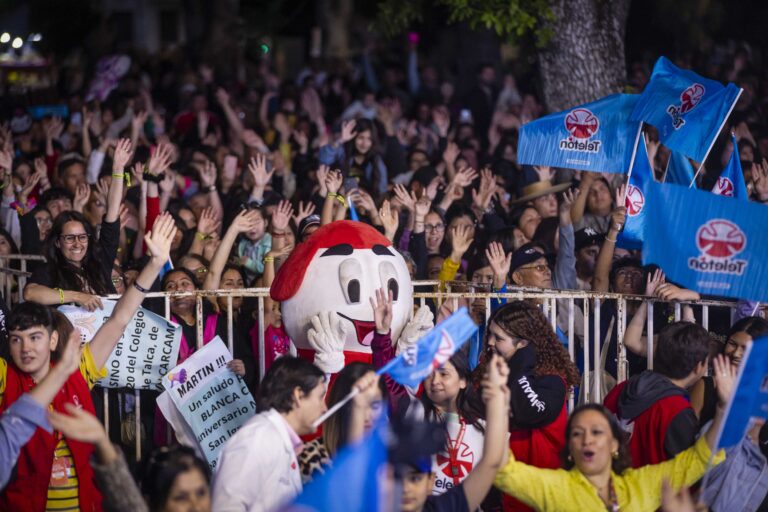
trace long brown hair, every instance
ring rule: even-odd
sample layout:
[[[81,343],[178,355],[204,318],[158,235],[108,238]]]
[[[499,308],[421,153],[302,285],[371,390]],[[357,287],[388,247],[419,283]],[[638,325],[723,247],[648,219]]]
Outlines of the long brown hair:
[[[579,371],[570,358],[568,353],[559,340],[548,320],[536,303],[525,300],[521,300],[508,303],[498,309],[491,315],[488,326],[493,322],[510,335],[530,342],[535,346],[537,355],[535,370],[535,375],[559,375],[571,386],[577,386],[580,381]]]

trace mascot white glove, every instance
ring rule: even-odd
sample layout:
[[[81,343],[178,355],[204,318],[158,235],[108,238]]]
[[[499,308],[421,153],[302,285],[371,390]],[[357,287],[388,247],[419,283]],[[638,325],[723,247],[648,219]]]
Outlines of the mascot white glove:
[[[324,372],[330,374],[339,372],[344,366],[344,350],[346,333],[344,324],[335,312],[326,311],[312,317],[311,322],[312,326],[307,333],[308,342],[315,351],[314,364]]]
[[[397,342],[397,354],[401,353],[414,344],[430,330],[434,327],[434,316],[430,308],[425,305],[419,308],[412,319],[406,325],[403,329]]]

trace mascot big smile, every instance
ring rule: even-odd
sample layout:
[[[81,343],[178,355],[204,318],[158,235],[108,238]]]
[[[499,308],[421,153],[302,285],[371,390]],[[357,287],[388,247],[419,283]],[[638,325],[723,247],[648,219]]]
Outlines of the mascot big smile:
[[[287,332],[297,348],[300,356],[312,360],[327,373],[337,373],[345,364],[356,361],[371,362],[371,345],[375,327],[372,308],[369,299],[374,298],[376,289],[383,288],[391,292],[393,299],[393,317],[391,325],[391,338],[398,341],[398,349],[411,344],[432,327],[432,313],[424,306],[411,318],[413,311],[412,283],[403,257],[395,250],[390,241],[374,228],[364,223],[355,221],[336,221],[321,227],[295,249],[279,270],[270,289],[271,299],[281,302],[283,321]]]

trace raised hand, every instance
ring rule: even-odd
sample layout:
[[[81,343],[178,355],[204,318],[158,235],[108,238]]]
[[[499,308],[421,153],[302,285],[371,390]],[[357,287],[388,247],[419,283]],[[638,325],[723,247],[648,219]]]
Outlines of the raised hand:
[[[669,283],[662,283],[657,286],[656,291],[656,296],[666,301],[692,301],[699,300],[700,296],[697,292],[676,286],[676,285]]]
[[[391,290],[386,290],[382,288],[375,289],[375,298],[370,296],[369,300],[373,310],[375,327],[377,333],[384,335],[389,333],[393,317],[393,295]]]
[[[404,207],[411,212],[415,211],[415,208],[417,200],[415,193],[412,191],[408,191],[404,185],[400,184],[396,184],[393,190],[397,198]]]
[[[254,181],[254,188],[264,190],[269,183],[274,173],[274,169],[268,172],[266,169],[266,155],[260,153],[253,157],[252,157],[248,167],[248,169]]]
[[[453,165],[460,154],[460,150],[458,146],[455,142],[448,142],[446,148],[443,152],[442,157],[443,160],[446,164]]]
[[[732,396],[735,388],[735,382],[738,371],[738,367],[734,365],[722,354],[718,354],[713,360],[714,380],[720,405],[725,406]]]
[[[283,233],[287,231],[290,219],[293,212],[293,208],[290,202],[286,200],[281,200],[277,207],[273,211],[271,219],[273,231],[276,233]]]
[[[511,265],[512,252],[505,255],[502,244],[498,242],[491,242],[486,249],[485,253],[494,275],[494,286],[497,290],[505,284]]]
[[[0,169],[2,169],[8,173],[12,170],[13,156],[13,152],[6,150],[0,152]]]
[[[241,377],[245,377],[246,374],[244,362],[239,359],[233,359],[227,363],[227,368],[233,372]]]
[[[424,305],[419,308],[412,318],[403,329],[397,341],[397,353],[400,354],[414,344],[430,330],[434,325],[434,315],[428,306]]]
[[[126,166],[129,160],[131,159],[133,152],[131,140],[127,138],[123,138],[118,141],[115,147],[113,158],[113,172],[121,173]]]
[[[77,211],[82,213],[90,197],[90,186],[86,184],[82,184],[77,186],[74,197],[73,204],[73,210]],[[112,179],[118,179],[117,177]]]
[[[154,175],[159,175],[169,168],[173,155],[173,149],[171,145],[167,144],[159,144],[149,160],[148,167],[149,172]]]
[[[300,201],[295,215],[292,216],[295,226],[298,228],[302,220],[308,217],[313,214],[316,208],[314,203],[310,202],[306,204],[302,201]]]
[[[662,270],[659,268],[654,271],[652,276],[650,272],[647,277],[647,281],[645,291],[645,296],[654,296],[659,286],[665,283],[665,276]]]
[[[431,200],[429,201],[434,201],[437,195],[438,189],[443,181],[441,176],[437,176],[431,180],[429,184],[425,189],[424,194]]]
[[[615,199],[614,197],[615,207],[626,206],[626,194],[627,188],[626,184],[622,184],[616,189],[615,194]]]
[[[153,263],[163,265],[168,261],[172,243],[177,230],[174,219],[168,212],[162,214],[157,218],[151,231],[145,235],[144,240]]]
[[[202,188],[209,188],[214,186],[216,182],[217,176],[217,169],[214,163],[208,160],[206,161],[199,173],[200,180],[200,184]]]
[[[144,126],[148,117],[149,113],[150,112],[144,111],[137,113],[132,117],[131,124],[133,132],[138,133]]]
[[[554,176],[554,171],[552,171],[551,167],[547,166],[534,166],[533,168],[538,175],[539,181],[551,181]]]
[[[768,161],[764,157],[761,163],[753,163],[752,168],[752,179],[755,193],[760,201],[768,201]]]
[[[164,174],[163,178],[159,184],[160,191],[164,194],[171,194],[175,187],[175,178],[176,176],[174,172],[167,170]]]
[[[211,207],[206,207],[201,213],[201,215],[197,225],[197,231],[207,237],[216,232],[221,224],[221,220],[216,217],[215,210]]]
[[[97,417],[82,408],[70,403],[64,403],[66,414],[51,410],[48,413],[48,419],[55,430],[63,434],[66,438],[87,443],[96,444],[108,442],[108,437],[102,424]]]
[[[389,200],[384,200],[383,204],[379,211],[379,216],[383,225],[386,237],[392,242],[399,225],[399,215],[395,210],[391,208],[391,204]]]
[[[451,240],[452,248],[451,259],[455,262],[460,263],[462,257],[470,247],[474,240],[474,229],[470,226],[462,225],[454,226]]]
[[[44,127],[46,138],[50,140],[57,140],[61,135],[63,131],[64,127],[64,123],[60,117],[53,117]]]
[[[244,233],[255,229],[257,225],[261,220],[261,214],[255,210],[241,210],[232,222],[229,229],[233,230],[237,233]]]
[[[363,211],[367,212],[373,217],[377,216],[378,212],[375,202],[371,196],[366,192],[362,190],[358,189],[353,198],[356,205],[359,205]]]
[[[342,122],[341,143],[345,143],[355,138],[356,134],[355,130],[356,128],[356,120],[353,119]]]
[[[251,149],[255,149],[260,151],[266,148],[266,145],[261,137],[253,130],[249,129],[243,131],[241,138],[244,144]]]
[[[452,182],[456,184],[459,188],[465,188],[472,184],[473,181],[478,178],[478,174],[472,167],[467,167],[463,169],[458,171]]]
[[[321,197],[326,198],[328,191],[326,185],[326,181],[328,174],[330,171],[328,165],[321,164],[316,171],[316,178],[320,187],[318,192]]]
[[[325,184],[328,194],[338,194],[339,191],[343,183],[343,178],[342,174],[340,170],[336,169],[328,172],[326,176]]]
[[[225,106],[229,106],[230,97],[227,91],[219,86],[215,93],[216,98],[220,105]]]
[[[131,172],[134,185],[135,184],[141,186],[144,181],[143,175],[144,169],[144,165],[140,162],[134,163]]]
[[[439,106],[432,109],[432,119],[438,131],[439,137],[447,137],[450,124],[450,116],[448,111],[446,107],[442,106]]]
[[[559,205],[559,218],[561,226],[567,226],[572,223],[571,214],[571,209],[573,204],[580,193],[580,189],[568,189],[562,193],[562,199]]]
[[[24,184],[22,188],[18,194],[18,199],[21,204],[26,204],[28,196],[34,189],[40,181],[40,175],[37,173],[31,173],[26,179]]]
[[[473,189],[471,190],[473,203],[479,210],[484,211],[489,207],[494,193],[496,189],[496,182],[489,168],[484,168],[481,172],[481,179],[479,188],[477,190]]]
[[[423,196],[415,202],[414,215],[417,220],[424,220],[426,216],[429,212],[431,208],[431,202],[427,196]]]

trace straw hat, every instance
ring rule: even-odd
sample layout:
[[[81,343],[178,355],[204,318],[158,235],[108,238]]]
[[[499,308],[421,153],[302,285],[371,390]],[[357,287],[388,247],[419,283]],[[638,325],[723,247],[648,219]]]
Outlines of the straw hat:
[[[547,180],[543,181],[536,181],[524,186],[521,191],[522,195],[517,199],[511,202],[511,204],[518,204],[527,202],[539,197],[552,193],[555,194],[563,191],[573,186],[570,182],[553,185],[551,181]]]

